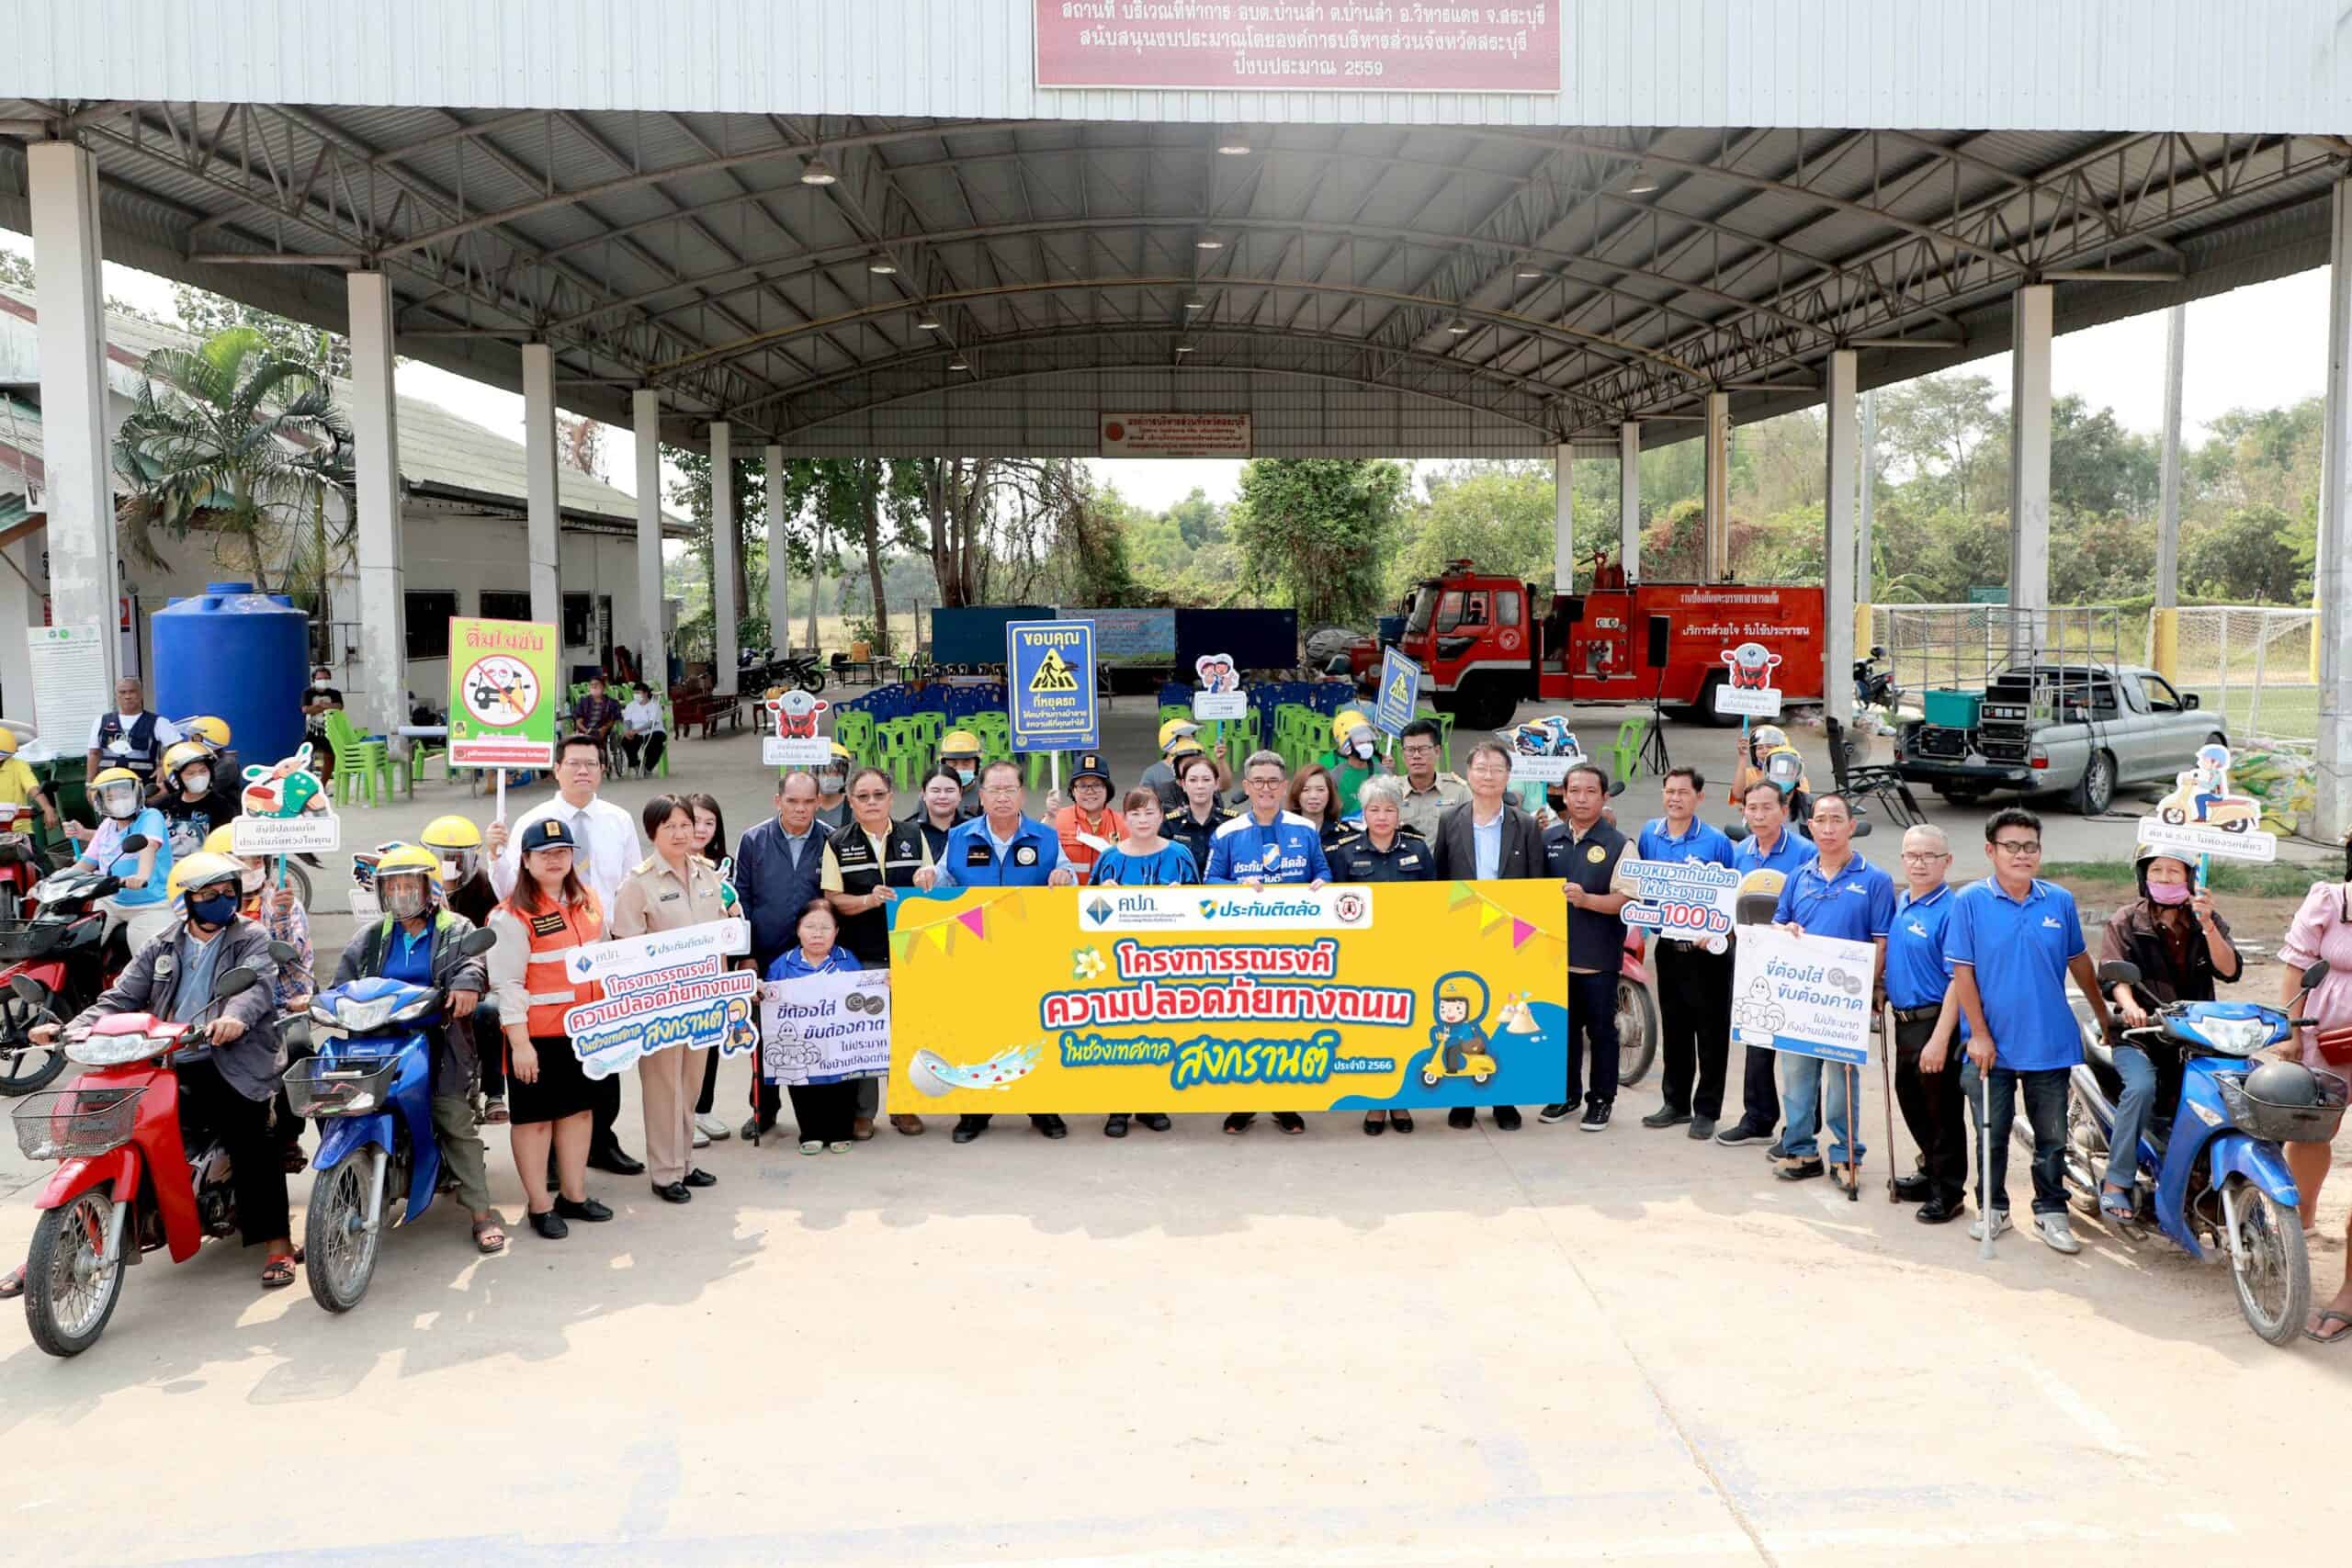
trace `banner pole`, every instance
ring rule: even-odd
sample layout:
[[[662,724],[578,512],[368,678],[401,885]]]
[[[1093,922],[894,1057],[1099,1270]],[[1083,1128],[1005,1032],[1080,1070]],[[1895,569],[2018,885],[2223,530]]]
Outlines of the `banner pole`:
[[[503,767],[496,770],[496,808],[493,819],[503,824],[505,818],[505,795],[507,778],[507,771]]]
[[[1888,1161],[1887,1194],[1890,1204],[1897,1203],[1895,1155],[1897,1147],[1894,1126],[1894,1093],[1892,1082],[1892,1055],[1895,1047],[1895,1032],[1890,1005],[1880,1010],[1878,1019],[1882,1042],[1883,1086],[1885,1102]]]
[[[1847,1192],[1849,1202],[1859,1202],[1859,1106],[1860,1077],[1858,1069],[1850,1064],[1843,1064],[1842,1069],[1846,1077],[1848,1105],[1847,1141],[1849,1154]]]

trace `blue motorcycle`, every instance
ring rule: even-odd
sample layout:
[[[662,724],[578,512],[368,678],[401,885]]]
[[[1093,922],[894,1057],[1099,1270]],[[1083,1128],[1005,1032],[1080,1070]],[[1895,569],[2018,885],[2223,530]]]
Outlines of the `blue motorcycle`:
[[[2149,1123],[2141,1139],[2132,1200],[2137,1220],[2120,1228],[2135,1239],[2152,1225],[2200,1262],[2226,1249],[2242,1314],[2254,1332],[2274,1347],[2289,1344],[2301,1332],[2312,1301],[2307,1251],[2299,1219],[2300,1194],[2278,1145],[2289,1141],[2332,1141],[2346,1111],[2347,1085],[2336,1075],[2312,1072],[2295,1060],[2254,1064],[2255,1053],[2290,1041],[2312,1021],[2290,1018],[2280,1010],[2244,1000],[2150,1005],[2151,1023],[2122,1032],[2121,1038],[2143,1050],[2157,1069],[2157,1091]],[[2064,1177],[2077,1209],[2097,1219],[2121,1081],[2107,1042],[2086,1027],[2086,1061],[2072,1070]],[[2109,962],[2098,972],[2101,986],[2137,985],[2141,974],[2131,963]],[[2301,984],[2307,994],[2329,971],[2324,959],[2303,971]]]
[[[447,996],[439,985],[423,987],[382,977],[369,977],[322,991],[311,999],[311,1023],[338,1032],[311,1056],[289,1066],[282,1083],[295,1113],[324,1123],[305,1225],[306,1274],[314,1298],[329,1312],[348,1312],[359,1304],[369,1286],[384,1230],[419,1219],[432,1205],[442,1165],[432,1117],[432,1031],[440,1021]],[[495,933],[479,929],[458,942],[443,971],[495,945]]]

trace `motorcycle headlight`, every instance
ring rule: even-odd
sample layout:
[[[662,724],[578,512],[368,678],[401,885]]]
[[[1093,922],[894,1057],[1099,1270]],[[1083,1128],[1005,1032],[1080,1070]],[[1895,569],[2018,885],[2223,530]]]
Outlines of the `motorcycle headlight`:
[[[338,1002],[335,1022],[348,1032],[366,1032],[380,1028],[390,1019],[396,998],[392,997],[384,997],[368,1000],[345,998]]]
[[[2230,1019],[2208,1017],[2196,1021],[2195,1027],[2217,1051],[2234,1055],[2248,1055],[2270,1043],[2274,1031],[2270,1021],[2261,1018]]]
[[[417,1001],[410,1004],[392,1015],[395,1022],[413,1022],[424,1019],[433,1013],[437,1004],[437,997],[429,995]]]
[[[173,1042],[141,1033],[116,1034],[94,1034],[77,1039],[67,1037],[64,1053],[68,1059],[82,1066],[98,1067],[124,1065],[147,1060],[167,1050]]]

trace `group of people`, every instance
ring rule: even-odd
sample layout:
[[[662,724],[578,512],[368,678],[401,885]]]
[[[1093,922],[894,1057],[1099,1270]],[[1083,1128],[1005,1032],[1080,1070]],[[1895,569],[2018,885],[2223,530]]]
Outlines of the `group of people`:
[[[1836,791],[1807,795],[1802,825],[1791,818],[1792,778],[1750,772],[1735,785],[1741,820],[1731,834],[1700,819],[1707,781],[1688,766],[1663,778],[1663,814],[1628,838],[1611,819],[1607,775],[1581,760],[1534,813],[1514,793],[1510,751],[1491,739],[1470,747],[1461,774],[1442,771],[1442,732],[1423,719],[1397,737],[1396,771],[1344,726],[1331,752],[1295,771],[1270,750],[1230,762],[1187,720],[1163,727],[1160,758],[1124,794],[1100,754],[1082,754],[1041,818],[1026,815],[1022,770],[953,731],[903,818],[889,773],[847,760],[779,774],[771,815],[729,845],[718,801],[707,795],[657,795],[637,817],[600,797],[610,739],[575,730],[558,746],[555,795],[507,824],[444,817],[375,868],[383,915],[346,944],[332,983],[376,975],[443,983],[450,999],[436,1043],[435,1115],[450,1181],[484,1253],[506,1245],[490,1194],[481,1128],[506,1125],[532,1230],[551,1240],[613,1213],[586,1189],[589,1169],[647,1178],[656,1197],[679,1204],[717,1182],[694,1152],[738,1132],[715,1110],[716,1055],[679,1045],[639,1061],[647,1154],[640,1162],[619,1144],[620,1078],[588,1078],[562,1030],[565,1012],[601,993],[565,967],[581,946],[740,915],[750,928],[748,964],[771,980],[889,966],[888,907],[904,890],[1006,886],[1263,885],[1551,878],[1565,898],[1570,1031],[1561,1097],[1538,1113],[1598,1134],[1611,1125],[1619,1054],[1616,999],[1626,858],[1730,866],[1787,931],[1838,936],[1873,949],[1872,1000],[1891,1010],[1894,1096],[1918,1154],[1893,1187],[1928,1225],[1965,1213],[1974,1117],[1991,1123],[1971,1235],[2010,1227],[2007,1149],[2019,1098],[2032,1130],[2032,1226],[2052,1249],[2076,1252],[2063,1172],[2069,1070],[2082,1058],[2069,979],[2099,1021],[2136,1027],[2157,1002],[2205,998],[2241,973],[2227,923],[2179,857],[2143,851],[2137,897],[2107,921],[2099,956],[2135,964],[2137,987],[2101,987],[2072,895],[2040,877],[2040,819],[2014,807],[1986,818],[1984,876],[1956,886],[1953,847],[1938,827],[1912,827],[1901,840],[1899,880],[1859,852],[1853,804]],[[277,1084],[276,1015],[305,1006],[311,986],[306,921],[257,863],[231,857],[203,769],[164,752],[161,786],[206,833],[191,853],[160,804],[120,814],[97,778],[107,827],[127,832],[157,813],[146,854],[171,855],[160,928],[144,932],[130,967],[83,1019],[133,1009],[192,1017],[220,964],[264,963],[273,939],[300,949],[263,1001],[233,1004],[206,1027],[214,1049],[181,1070],[232,1147],[245,1242],[264,1247],[266,1287],[295,1278],[284,1177],[302,1165]],[[1661,1105],[1641,1125],[1724,1146],[1763,1144],[1779,1179],[1857,1182],[1866,1151],[1849,1069],[1747,1046],[1736,1112],[1727,1122],[1734,956],[1728,945],[1670,937],[1652,944],[1662,1028]],[[744,1138],[773,1133],[788,1097],[800,1153],[839,1153],[874,1136],[882,1116],[878,1079],[781,1087],[754,1074]],[[2281,953],[2292,967],[2326,956],[2337,975],[2299,1004],[2322,1019],[2306,1051],[2352,1024],[2352,896],[2330,883],[2313,888]],[[2102,1209],[2128,1219],[2139,1131],[2152,1112],[2157,1073],[2128,1043],[2112,1053],[2122,1083]],[[2310,1221],[2327,1165],[2324,1145],[2291,1148]],[[2352,1279],[2313,1321],[2320,1338],[2352,1335]],[[442,961],[478,925],[498,934],[486,960]],[[1367,1111],[1365,1134],[1414,1131],[1409,1109]],[[1157,1111],[1109,1115],[1105,1136],[1171,1125]],[[981,1137],[991,1119],[967,1113],[952,1129],[957,1144]],[[1496,1128],[1522,1126],[1520,1107],[1495,1105]],[[1068,1136],[1062,1117],[1030,1118],[1046,1138]],[[899,1135],[922,1135],[920,1115],[889,1114]],[[1298,1112],[1272,1111],[1283,1133],[1306,1131]],[[1236,1111],[1223,1130],[1245,1134],[1256,1117]]]

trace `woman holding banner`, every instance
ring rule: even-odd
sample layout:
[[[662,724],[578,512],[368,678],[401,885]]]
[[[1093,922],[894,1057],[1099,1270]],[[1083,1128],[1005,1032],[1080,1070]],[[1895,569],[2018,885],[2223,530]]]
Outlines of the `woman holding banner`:
[[[570,1219],[598,1223],[612,1218],[612,1210],[584,1192],[595,1095],[564,1031],[570,1009],[602,998],[601,984],[571,981],[567,968],[579,949],[604,940],[605,918],[597,900],[575,872],[572,829],[561,817],[542,817],[524,827],[517,841],[520,864],[512,892],[492,913],[490,926],[500,939],[488,956],[489,975],[505,1039],[513,1150],[533,1229],[548,1240],[565,1238]],[[558,1190],[551,1201],[547,1190],[549,1142],[553,1142]]]
[[[633,937],[718,921],[728,917],[723,885],[715,869],[696,852],[699,840],[692,802],[681,795],[658,795],[641,811],[643,827],[655,852],[632,869],[620,886],[611,924],[612,938]],[[695,1130],[693,1104],[702,1081],[707,1047],[674,1045],[639,1057],[650,1184],[654,1195],[673,1205],[691,1201],[693,1189],[714,1186],[718,1179],[690,1163]]]
[[[694,814],[697,842],[696,853],[716,870],[729,864],[729,840],[727,835],[721,805],[713,795],[695,792],[684,796]],[[715,1098],[720,1054],[715,1050],[707,1052],[702,1083],[695,1109],[696,1133],[695,1148],[730,1137],[733,1132],[725,1120],[715,1113]]]
[[[856,1111],[858,1078],[786,1085],[800,1138],[799,1152],[805,1156],[848,1152],[852,1146],[852,1123]],[[787,982],[810,976],[857,971],[861,967],[837,942],[841,927],[827,896],[821,896],[803,906],[796,929],[797,945],[778,957],[763,976],[771,982]]]
[[[1360,883],[1426,881],[1434,877],[1434,853],[1425,839],[1402,825],[1408,784],[1395,774],[1381,774],[1363,780],[1358,795],[1363,831],[1343,837],[1329,850],[1328,857],[1333,881]],[[1368,1111],[1362,1124],[1364,1134],[1376,1136],[1392,1126],[1400,1134],[1410,1134],[1416,1126],[1409,1110],[1399,1107]]]
[[[1091,886],[1176,886],[1198,883],[1198,866],[1190,849],[1162,837],[1163,812],[1157,789],[1140,784],[1128,792],[1122,802],[1123,837],[1094,862],[1088,880]],[[1132,1113],[1114,1113],[1105,1118],[1104,1135],[1114,1138],[1125,1137]],[[1159,1112],[1133,1113],[1132,1118],[1156,1133],[1170,1130],[1170,1117]]]
[[[893,795],[889,775],[878,767],[859,770],[847,787],[852,821],[832,834],[824,847],[820,886],[840,921],[839,942],[856,968],[888,971],[889,964],[888,909],[899,890],[916,886],[916,874],[934,863],[925,834],[892,818]],[[863,1077],[855,1081],[856,1101],[850,1135],[858,1142],[871,1139],[881,1096],[881,1079]],[[892,1127],[903,1135],[922,1135],[925,1126],[919,1116],[900,1112],[891,1116]]]

